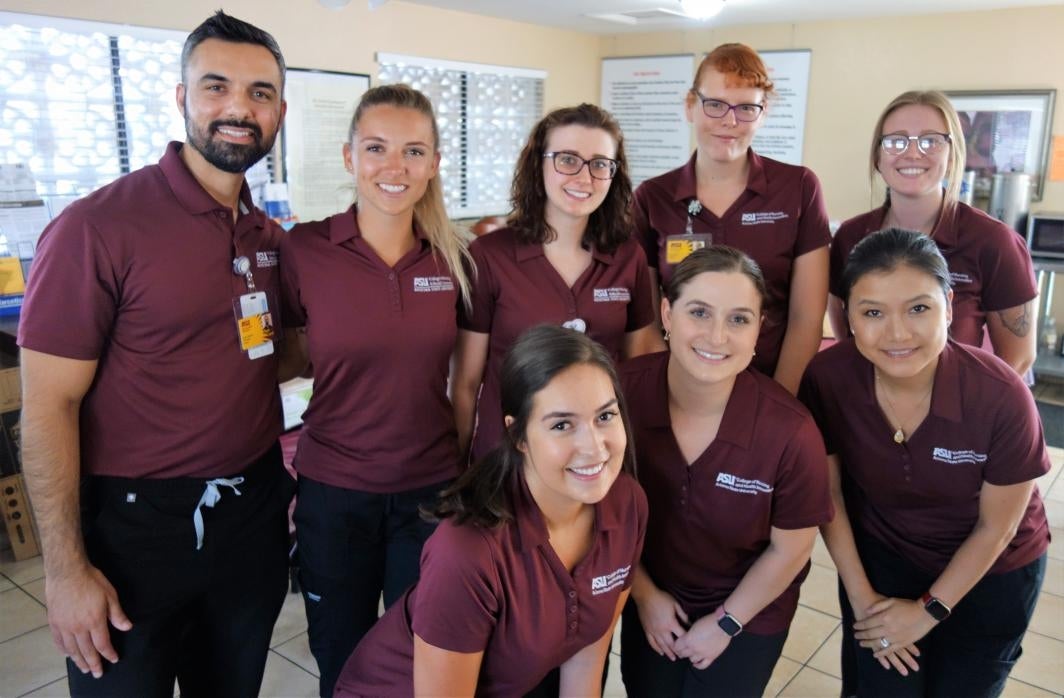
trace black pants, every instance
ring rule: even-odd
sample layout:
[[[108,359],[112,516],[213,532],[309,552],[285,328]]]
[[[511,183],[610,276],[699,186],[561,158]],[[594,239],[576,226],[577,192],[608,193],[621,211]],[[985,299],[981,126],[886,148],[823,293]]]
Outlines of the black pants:
[[[419,518],[419,507],[434,500],[446,483],[395,494],[377,494],[334,487],[300,476],[295,514],[301,582],[308,621],[309,644],[319,668],[321,695],[331,698],[340,671],[355,647],[376,621],[382,592],[385,605],[390,607],[418,578],[422,546],[436,527]]]
[[[205,491],[206,480],[190,478],[160,480],[90,477],[82,482],[82,523],[88,557],[115,587],[121,605],[134,626],[127,633],[111,629],[111,638],[120,660],[117,664],[103,663],[104,673],[100,680],[82,672],[67,659],[68,681],[72,696],[125,696],[172,698],[176,678],[182,696],[256,697],[261,684],[272,630],[286,594],[288,558],[287,510],[295,485],[282,466],[280,450],[276,445],[244,472],[239,496],[229,487],[219,486],[221,497],[213,508],[201,507],[203,525],[202,548],[197,550],[193,514]]]
[[[624,610],[621,632],[621,666],[622,678],[630,698],[669,698],[673,697],[696,698],[714,696],[742,698],[762,696],[782,651],[789,631],[769,635],[760,635],[744,632],[732,639],[725,651],[706,669],[698,670],[686,659],[671,660],[658,654],[650,647],[633,601],[629,601]]]
[[[859,646],[853,631],[854,615],[840,584],[840,601],[843,619],[843,670],[845,695],[880,697],[963,696],[973,698],[998,696],[1003,691],[1007,677],[1022,651],[1021,642],[1034,610],[1045,572],[1046,559],[1045,555],[1023,567],[1006,573],[985,575],[953,610],[953,614],[916,643],[922,653],[918,660],[921,670],[903,678],[895,669],[884,670],[870,650]],[[911,599],[918,598],[929,589],[936,577],[916,567],[868,535],[855,531],[860,557],[873,589],[886,596]]]

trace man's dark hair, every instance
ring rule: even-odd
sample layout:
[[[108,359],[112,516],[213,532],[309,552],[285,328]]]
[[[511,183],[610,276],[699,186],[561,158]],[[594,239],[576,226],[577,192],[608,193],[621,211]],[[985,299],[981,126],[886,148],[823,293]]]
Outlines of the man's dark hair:
[[[194,49],[206,39],[216,39],[236,43],[246,43],[262,46],[272,54],[279,68],[282,87],[285,79],[286,67],[284,59],[278,44],[271,34],[253,25],[226,14],[221,9],[193,30],[186,39],[181,56],[182,81],[187,81],[187,67]]]

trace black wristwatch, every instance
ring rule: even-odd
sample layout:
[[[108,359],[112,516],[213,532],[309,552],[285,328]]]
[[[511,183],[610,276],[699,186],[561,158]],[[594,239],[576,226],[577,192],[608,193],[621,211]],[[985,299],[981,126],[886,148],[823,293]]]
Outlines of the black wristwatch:
[[[930,593],[926,593],[920,598],[923,604],[925,609],[936,621],[940,622],[946,620],[951,614],[951,609],[939,599],[930,595]]]
[[[734,638],[742,632],[743,626],[737,619],[726,611],[721,607],[718,612],[718,617],[717,621],[718,627],[730,637]]]

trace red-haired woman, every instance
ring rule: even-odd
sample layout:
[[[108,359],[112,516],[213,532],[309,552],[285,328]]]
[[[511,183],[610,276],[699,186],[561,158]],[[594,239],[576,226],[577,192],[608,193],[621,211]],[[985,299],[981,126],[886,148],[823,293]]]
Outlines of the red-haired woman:
[[[761,157],[749,146],[763,121],[774,86],[758,53],[744,44],[730,43],[716,47],[701,63],[686,98],[686,114],[695,131],[697,146],[693,156],[685,166],[644,182],[634,194],[634,217],[637,235],[644,247],[651,269],[662,286],[668,283],[674,267],[691,251],[713,244],[725,244],[743,251],[757,262],[764,274],[768,292],[760,336],[752,365],[795,393],[805,367],[819,347],[827,299],[829,227],[819,182],[811,170]]]

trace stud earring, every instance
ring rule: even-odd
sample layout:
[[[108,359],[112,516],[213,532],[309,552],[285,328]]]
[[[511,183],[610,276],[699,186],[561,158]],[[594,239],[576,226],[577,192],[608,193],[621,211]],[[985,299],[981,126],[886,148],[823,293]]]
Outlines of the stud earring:
[[[670,334],[669,330],[665,330],[664,335],[664,341],[668,342],[670,339]]]

